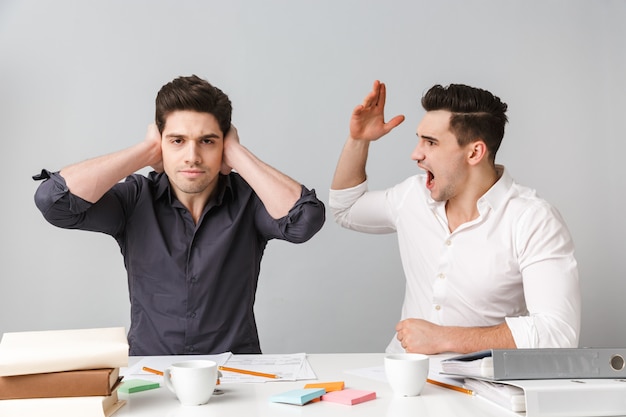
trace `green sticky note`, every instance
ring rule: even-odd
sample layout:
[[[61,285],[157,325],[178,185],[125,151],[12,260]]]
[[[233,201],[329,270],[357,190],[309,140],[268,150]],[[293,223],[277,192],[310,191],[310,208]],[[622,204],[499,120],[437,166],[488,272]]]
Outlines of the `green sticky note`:
[[[127,394],[159,388],[160,384],[157,382],[139,379],[131,379],[129,380],[124,380],[118,390],[120,392],[129,393]]]

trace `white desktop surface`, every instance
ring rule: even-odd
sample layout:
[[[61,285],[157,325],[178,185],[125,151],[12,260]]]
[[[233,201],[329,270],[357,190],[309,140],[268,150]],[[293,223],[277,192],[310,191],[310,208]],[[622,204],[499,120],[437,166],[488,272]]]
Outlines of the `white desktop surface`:
[[[355,416],[398,417],[411,416],[428,417],[475,416],[486,417],[519,416],[509,411],[480,398],[427,383],[420,396],[414,397],[395,397],[387,383],[380,381],[347,373],[352,370],[383,366],[384,353],[367,354],[358,353],[356,354],[311,354],[307,355],[310,364],[317,376],[317,380],[239,384],[223,384],[218,388],[225,392],[221,395],[213,396],[207,404],[200,406],[181,406],[174,394],[165,387],[131,394],[119,394],[120,398],[127,400],[127,404],[114,414],[114,417],[191,417],[231,416],[236,417],[269,416],[273,417],[288,416]],[[345,388],[349,388],[376,391],[377,399],[351,406],[321,401],[301,406],[269,402],[269,398],[273,395],[294,389],[303,388],[307,382],[345,381]],[[131,358],[131,365],[136,362],[140,358]]]

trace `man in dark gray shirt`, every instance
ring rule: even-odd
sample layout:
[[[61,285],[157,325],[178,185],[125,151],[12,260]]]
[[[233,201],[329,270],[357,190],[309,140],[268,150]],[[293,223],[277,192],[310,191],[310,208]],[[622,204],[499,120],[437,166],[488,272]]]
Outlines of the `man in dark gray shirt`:
[[[35,201],[47,221],[58,227],[102,232],[113,236],[119,244],[127,271],[131,308],[131,326],[128,337],[131,355],[208,354],[229,351],[236,353],[261,353],[253,309],[261,259],[269,239],[280,239],[296,243],[305,242],[321,229],[325,219],[324,204],[316,198],[315,193],[257,158],[240,143],[236,128],[231,125],[232,106],[229,99],[222,91],[196,76],[177,78],[161,88],[156,99],[156,123],[149,126],[145,140],[124,150],[71,165],[58,172],[44,171],[34,179],[46,179],[36,190]],[[147,177],[135,173],[146,166],[155,169]]]

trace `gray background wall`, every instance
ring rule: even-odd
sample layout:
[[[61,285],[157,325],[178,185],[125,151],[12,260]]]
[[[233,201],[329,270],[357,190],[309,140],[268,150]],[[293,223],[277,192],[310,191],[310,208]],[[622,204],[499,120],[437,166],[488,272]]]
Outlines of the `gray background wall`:
[[[142,139],[147,125],[152,121],[154,95],[163,84],[180,75],[198,74],[222,88],[234,101],[234,120],[243,142],[261,158],[309,186],[326,202],[333,169],[347,133],[350,113],[369,90],[374,79],[382,79],[388,86],[387,115],[406,114],[406,122],[373,147],[368,168],[373,188],[387,187],[418,171],[409,155],[415,144],[415,129],[423,114],[418,99],[432,84],[458,82],[490,89],[508,103],[510,123],[498,158],[520,183],[533,186],[563,213],[577,245],[584,305],[581,346],[626,346],[626,292],[624,242],[626,231],[622,202],[626,184],[622,163],[625,152],[623,121],[626,114],[626,1],[549,0],[545,1],[458,0],[428,1],[318,0],[152,1],[4,0],[0,1],[0,154],[2,202],[0,206],[0,332],[128,325],[129,308],[125,274],[117,245],[109,236],[54,228],[45,222],[32,202],[36,184],[30,177],[44,167],[55,170],[73,162],[124,148]],[[305,245],[293,245],[275,241],[269,244],[262,266],[256,309],[264,352],[351,352],[382,351],[393,333],[404,289],[395,236],[371,236],[340,229],[330,218],[320,233]]]

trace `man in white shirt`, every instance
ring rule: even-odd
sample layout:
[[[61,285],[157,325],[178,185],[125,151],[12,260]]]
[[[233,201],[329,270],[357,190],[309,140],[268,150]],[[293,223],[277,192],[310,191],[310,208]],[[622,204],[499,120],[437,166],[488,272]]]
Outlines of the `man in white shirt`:
[[[354,109],[350,123],[350,133],[340,157],[331,186],[329,204],[336,221],[343,227],[366,233],[397,233],[406,282],[406,291],[400,321],[396,327],[396,334],[387,348],[388,352],[416,352],[430,354],[453,352],[465,353],[490,348],[577,347],[579,337],[581,304],[577,265],[574,255],[574,245],[567,227],[557,210],[536,195],[534,190],[515,183],[505,168],[494,163],[504,133],[507,105],[488,91],[463,85],[433,86],[421,100],[426,113],[417,129],[418,143],[411,157],[425,173],[411,177],[385,191],[368,191],[365,169],[370,143],[387,134],[404,120],[404,116],[397,116],[385,123],[384,114],[386,86],[377,80],[361,105]]]

